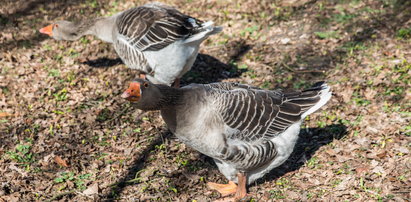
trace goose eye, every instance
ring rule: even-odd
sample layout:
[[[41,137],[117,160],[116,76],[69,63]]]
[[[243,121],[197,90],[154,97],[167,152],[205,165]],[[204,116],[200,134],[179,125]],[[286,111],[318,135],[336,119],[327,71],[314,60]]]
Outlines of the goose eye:
[[[54,27],[57,28],[58,26],[58,24],[54,24]]]
[[[146,81],[143,85],[145,85],[143,86],[147,88],[149,85]]]

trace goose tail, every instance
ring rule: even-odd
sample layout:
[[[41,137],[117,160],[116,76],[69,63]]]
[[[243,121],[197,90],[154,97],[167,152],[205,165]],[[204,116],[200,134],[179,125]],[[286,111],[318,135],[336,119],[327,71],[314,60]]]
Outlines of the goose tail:
[[[319,109],[327,103],[330,99],[332,95],[331,89],[330,88],[327,84],[326,82],[322,81],[312,85],[314,86],[310,88],[303,91],[303,95],[305,93],[309,94],[314,93],[321,98],[315,104],[302,114],[302,119],[303,119],[307,116],[313,113]]]
[[[197,33],[191,36],[185,40],[185,43],[200,43],[211,35],[213,35],[219,33],[223,30],[223,27],[219,26],[215,26],[213,21],[208,21],[203,23],[197,28],[198,32]]]
[[[214,26],[214,22],[212,21],[206,21],[208,22],[204,22],[201,26],[202,27],[200,28],[206,32],[208,32],[208,35],[211,35],[219,33],[223,30],[223,27],[221,26]]]

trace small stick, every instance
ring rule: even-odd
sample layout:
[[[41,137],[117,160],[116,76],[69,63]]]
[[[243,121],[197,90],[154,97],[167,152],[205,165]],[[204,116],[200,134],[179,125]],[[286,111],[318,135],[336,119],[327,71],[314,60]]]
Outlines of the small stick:
[[[70,191],[58,194],[47,200],[44,201],[46,202],[50,202],[63,196],[71,194],[75,192],[77,190],[72,190]]]
[[[124,109],[114,117],[107,121],[110,122],[118,118],[124,114],[130,107],[131,106],[126,106],[125,109]]]
[[[296,73],[310,73],[314,72],[323,73],[326,71],[322,70],[295,70],[293,69],[282,61],[281,60],[281,64],[289,70]]]

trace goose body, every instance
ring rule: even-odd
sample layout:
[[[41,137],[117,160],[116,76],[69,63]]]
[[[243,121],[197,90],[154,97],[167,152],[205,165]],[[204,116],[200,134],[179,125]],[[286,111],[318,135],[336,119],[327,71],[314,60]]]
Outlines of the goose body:
[[[213,21],[203,22],[180,12],[172,7],[158,3],[151,3],[142,6],[133,8],[116,14],[112,16],[88,20],[80,23],[76,23],[65,21],[59,21],[41,29],[40,32],[47,34],[58,40],[78,40],[81,36],[89,34],[94,35],[102,40],[113,44],[115,50],[127,67],[139,70],[146,75],[149,80],[154,83],[170,85],[177,79],[181,78],[185,73],[191,69],[199,50],[199,45],[211,35],[218,33],[223,29],[213,25]]]
[[[298,137],[301,124],[305,117],[327,103],[331,96],[330,88],[324,83],[320,83],[307,90],[284,93],[280,91],[274,91],[264,90],[247,85],[232,83],[194,84],[178,89],[169,89],[164,86],[147,84],[148,88],[143,86],[144,81],[136,81],[122,96],[134,102],[136,107],[145,110],[159,109],[164,120],[169,128],[181,141],[202,153],[213,158],[222,174],[229,180],[239,184],[239,188],[235,188],[238,195],[243,196],[245,192],[245,185],[253,182],[284,162],[291,154]],[[131,99],[133,92],[141,92],[136,100]],[[243,186],[243,191],[239,190]]]

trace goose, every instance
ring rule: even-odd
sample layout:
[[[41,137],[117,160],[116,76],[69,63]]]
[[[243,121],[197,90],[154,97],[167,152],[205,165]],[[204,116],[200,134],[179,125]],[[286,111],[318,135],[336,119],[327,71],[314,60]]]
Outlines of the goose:
[[[57,40],[67,40],[74,41],[85,35],[94,35],[105,42],[112,43],[115,50],[127,67],[141,71],[140,77],[145,78],[145,77],[153,83],[170,85],[174,82],[175,86],[178,87],[180,78],[190,69],[194,62],[198,53],[200,44],[211,35],[218,33],[222,31],[222,27],[214,25],[212,21],[204,22],[184,14],[174,8],[167,5],[156,2],[133,8],[120,12],[109,17],[104,17],[93,19],[88,19],[81,22],[58,21],[40,29],[40,33],[46,34]]]
[[[174,88],[159,84],[155,84],[143,79],[137,79],[130,83],[128,89],[120,96],[131,102],[134,107],[143,110],[160,110],[161,115],[170,131],[176,135],[180,141],[200,152],[214,159],[219,171],[229,180],[228,184],[207,183],[208,187],[218,191],[224,196],[233,194],[236,199],[244,198],[247,194],[246,187],[249,184],[262,177],[271,170],[285,162],[292,152],[298,137],[301,125],[306,116],[314,112],[327,103],[331,96],[330,87],[324,82],[316,83],[313,87],[300,91],[285,92],[273,90],[265,90],[244,84],[232,83],[190,84],[181,88]]]

